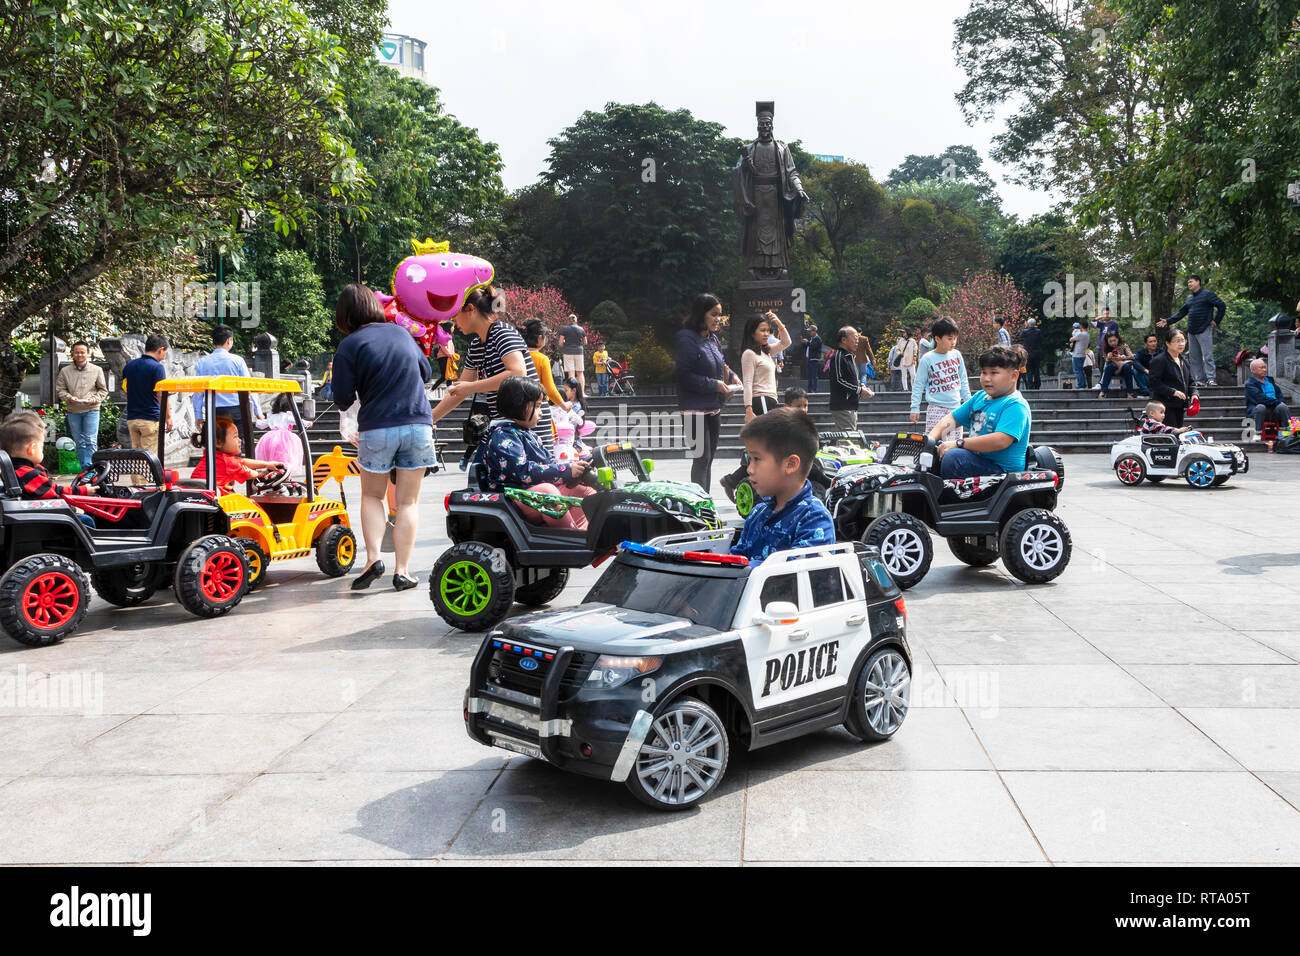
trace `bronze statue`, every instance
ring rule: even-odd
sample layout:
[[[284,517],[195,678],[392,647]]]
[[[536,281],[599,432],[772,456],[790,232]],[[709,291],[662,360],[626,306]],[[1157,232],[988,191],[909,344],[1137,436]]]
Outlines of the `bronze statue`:
[[[794,221],[801,217],[807,200],[788,145],[773,138],[773,102],[761,101],[756,104],[758,123],[758,140],[741,147],[741,157],[733,173],[736,214],[741,218],[741,246],[747,278],[752,279],[789,279],[789,247],[794,234]]]

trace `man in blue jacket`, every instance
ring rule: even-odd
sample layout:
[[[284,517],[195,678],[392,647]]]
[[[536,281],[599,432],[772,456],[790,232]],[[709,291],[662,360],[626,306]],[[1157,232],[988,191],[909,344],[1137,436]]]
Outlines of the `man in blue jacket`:
[[[1282,394],[1273,378],[1267,375],[1267,362],[1263,359],[1255,359],[1250,364],[1251,377],[1245,382],[1246,417],[1253,417],[1257,434],[1262,431],[1264,423],[1271,421],[1283,425],[1289,421],[1291,413],[1289,407],[1282,399]]]
[[[1195,378],[1195,385],[1213,387],[1217,385],[1213,352],[1213,330],[1219,327],[1226,311],[1226,305],[1216,294],[1202,287],[1200,276],[1193,274],[1187,279],[1188,296],[1180,310],[1167,319],[1158,320],[1157,326],[1162,328],[1166,339],[1175,324],[1184,316],[1188,316],[1188,360]]]

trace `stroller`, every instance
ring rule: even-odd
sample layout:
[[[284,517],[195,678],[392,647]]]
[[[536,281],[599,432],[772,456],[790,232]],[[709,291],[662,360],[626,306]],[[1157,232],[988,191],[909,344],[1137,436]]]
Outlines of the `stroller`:
[[[620,363],[610,358],[607,364],[607,368],[609,376],[609,395],[619,395],[629,397],[635,396],[634,377],[628,370],[627,362]]]

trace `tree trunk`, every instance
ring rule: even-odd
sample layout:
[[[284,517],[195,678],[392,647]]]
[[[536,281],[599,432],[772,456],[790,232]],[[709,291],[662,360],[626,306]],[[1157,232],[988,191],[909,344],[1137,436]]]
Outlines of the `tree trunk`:
[[[0,417],[6,416],[15,409],[17,397],[26,371],[25,363],[20,360],[14,351],[8,336],[4,336],[0,346]]]

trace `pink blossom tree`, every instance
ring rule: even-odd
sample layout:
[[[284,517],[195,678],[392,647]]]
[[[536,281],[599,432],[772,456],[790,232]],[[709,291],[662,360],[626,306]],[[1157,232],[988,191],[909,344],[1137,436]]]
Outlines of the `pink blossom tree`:
[[[1016,342],[1027,318],[1034,314],[1027,297],[1016,285],[1011,277],[986,270],[970,274],[946,296],[938,313],[954,321],[959,329],[958,347],[972,368],[978,355],[997,342],[997,326],[994,321],[995,317],[1002,317],[1012,342]]]
[[[497,288],[504,297],[506,315],[514,325],[521,328],[529,318],[539,318],[547,330],[548,338],[546,352],[548,357],[555,358],[559,353],[560,343],[559,329],[568,324],[570,315],[575,311],[558,290],[548,285],[534,288],[502,285]]]

